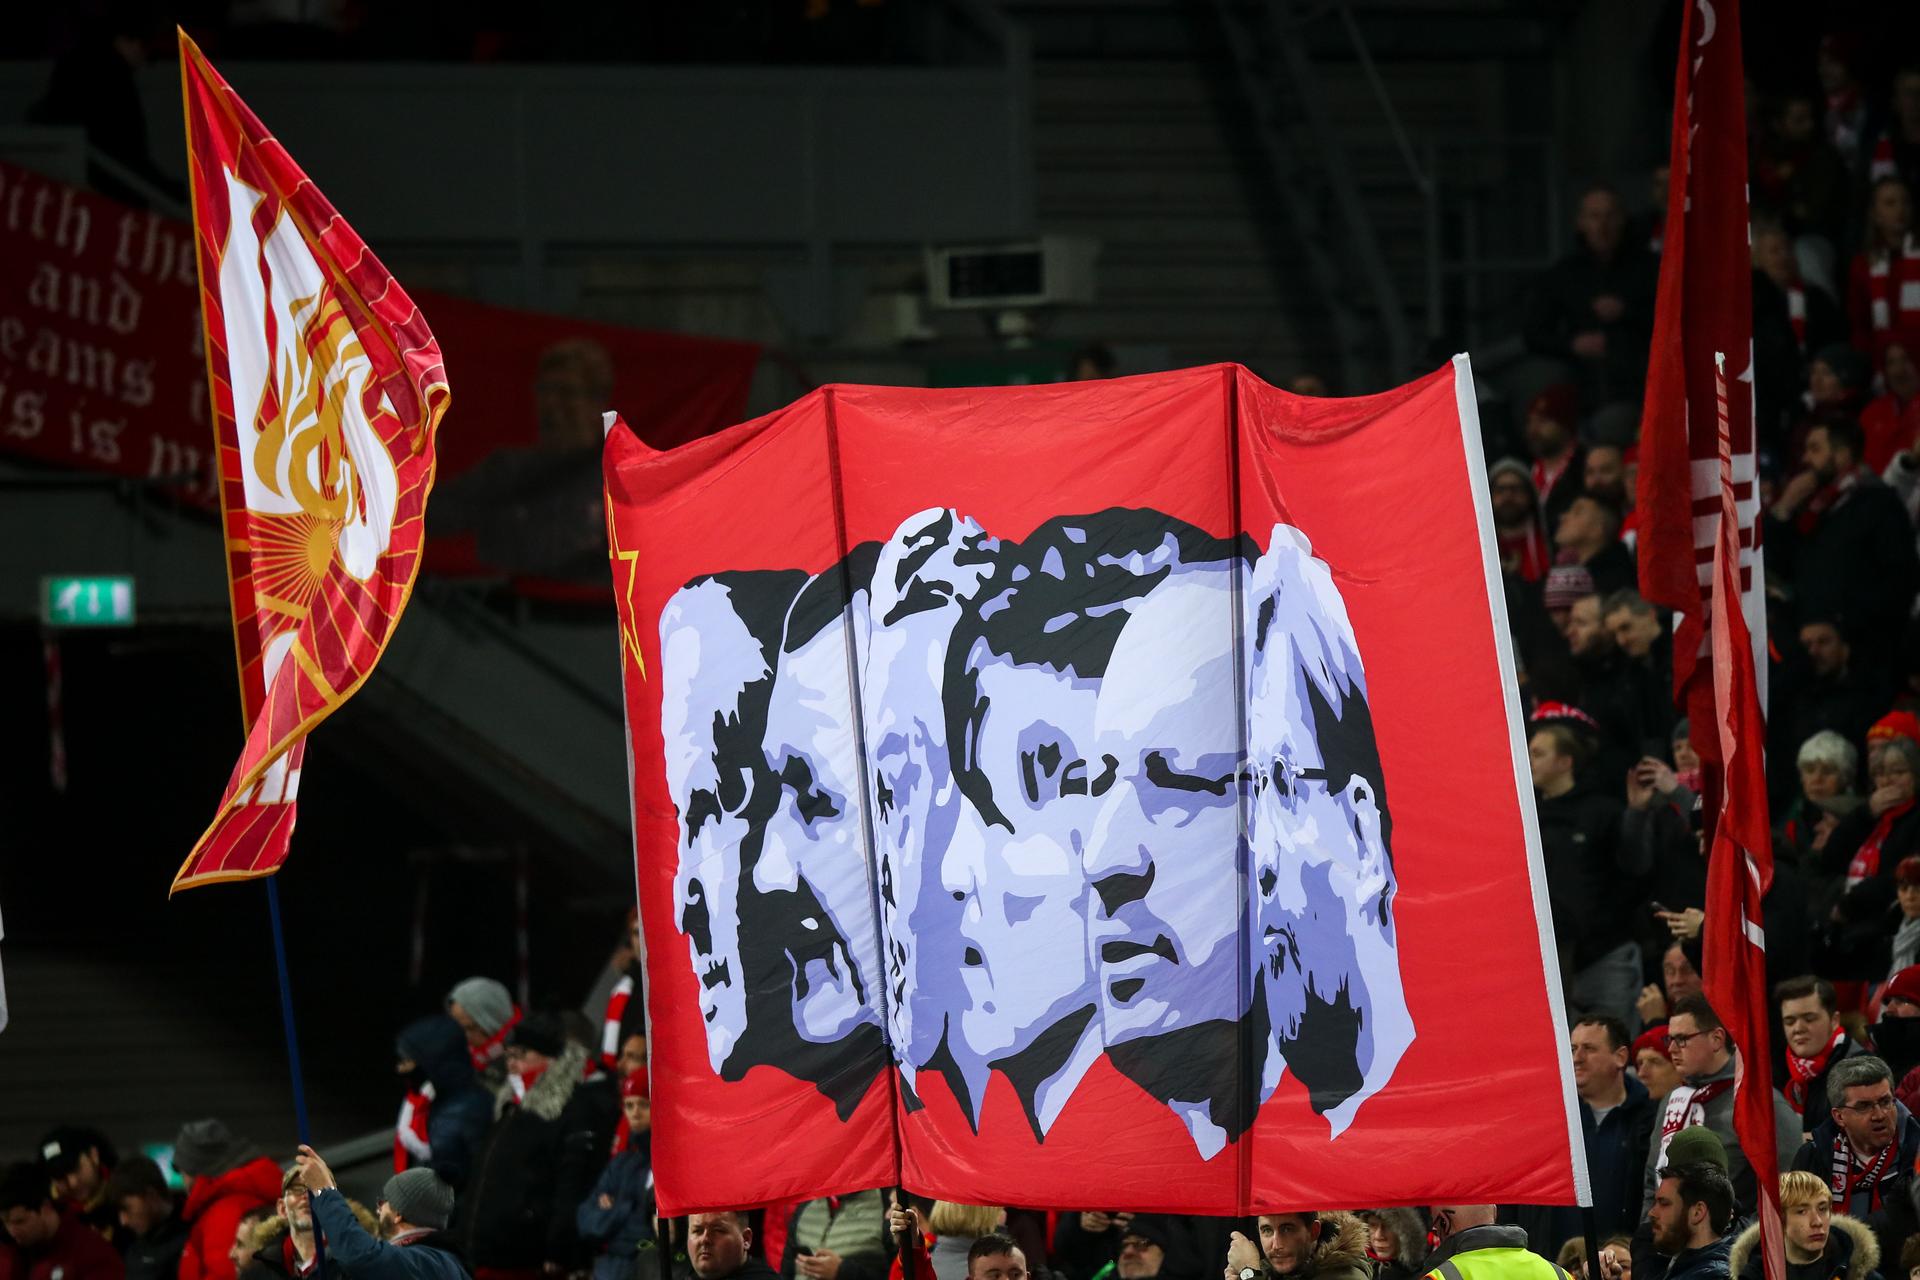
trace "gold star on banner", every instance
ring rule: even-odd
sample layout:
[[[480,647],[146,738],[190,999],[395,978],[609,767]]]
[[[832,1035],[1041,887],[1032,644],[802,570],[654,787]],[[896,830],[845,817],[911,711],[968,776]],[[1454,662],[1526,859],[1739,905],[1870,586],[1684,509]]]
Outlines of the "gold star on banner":
[[[611,496],[604,493],[610,561],[612,565],[616,590],[622,591],[622,606],[620,610],[620,627],[623,652],[633,660],[642,679],[646,679],[646,666],[634,620],[637,612],[636,595],[638,550],[628,550],[621,547],[617,523],[614,518]],[[623,565],[625,576],[623,585],[621,576]]]

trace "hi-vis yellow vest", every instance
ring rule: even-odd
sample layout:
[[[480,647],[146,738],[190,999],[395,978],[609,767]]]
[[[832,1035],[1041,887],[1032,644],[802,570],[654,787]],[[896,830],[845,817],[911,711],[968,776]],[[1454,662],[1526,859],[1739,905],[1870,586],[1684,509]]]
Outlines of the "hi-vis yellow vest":
[[[1559,1266],[1526,1249],[1516,1248],[1486,1248],[1465,1252],[1445,1261],[1425,1275],[1424,1280],[1571,1280],[1569,1274]]]

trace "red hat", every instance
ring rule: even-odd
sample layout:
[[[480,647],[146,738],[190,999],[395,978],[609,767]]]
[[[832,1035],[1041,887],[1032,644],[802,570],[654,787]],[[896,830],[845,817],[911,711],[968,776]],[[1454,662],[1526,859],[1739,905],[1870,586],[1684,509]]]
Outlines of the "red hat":
[[[1874,723],[1867,732],[1868,747],[1897,738],[1906,738],[1920,746],[1920,717],[1909,711],[1893,711]]]
[[[627,1074],[621,1082],[620,1093],[623,1099],[633,1097],[650,1099],[650,1089],[646,1070],[642,1069]]]
[[[1900,860],[1895,869],[1895,879],[1897,884],[1920,884],[1920,855],[1909,855]]]
[[[1903,969],[1894,975],[1881,992],[1881,1002],[1896,998],[1911,1003],[1920,1004],[1920,965],[1913,965]]]
[[[1529,717],[1529,724],[1535,726],[1552,723],[1574,724],[1597,734],[1600,729],[1598,722],[1590,715],[1572,704],[1550,700],[1540,702]]]
[[[1574,428],[1578,420],[1578,392],[1571,383],[1558,383],[1547,387],[1536,394],[1527,406],[1527,416],[1539,415],[1559,423],[1570,431]]]
[[[1651,1049],[1663,1057],[1669,1056],[1670,1050],[1668,1027],[1664,1024],[1659,1024],[1648,1029],[1635,1039],[1632,1045],[1632,1056],[1635,1062],[1643,1051]]]

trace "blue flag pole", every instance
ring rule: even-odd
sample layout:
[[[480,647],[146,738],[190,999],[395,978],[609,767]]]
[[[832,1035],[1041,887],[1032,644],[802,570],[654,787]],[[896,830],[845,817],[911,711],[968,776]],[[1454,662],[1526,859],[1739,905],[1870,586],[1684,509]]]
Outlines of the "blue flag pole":
[[[288,1057],[299,1145],[311,1148],[311,1133],[302,1066],[298,1043],[279,895],[277,888],[277,874],[265,877],[272,932],[282,1019]],[[316,1222],[313,1229],[316,1268],[324,1275],[326,1260],[326,1247],[323,1234]]]
[[[311,1145],[311,1135],[301,1059],[299,1051],[279,895],[276,876],[267,876],[266,883],[278,980],[281,1013],[290,1069],[290,1074],[299,1144]]]

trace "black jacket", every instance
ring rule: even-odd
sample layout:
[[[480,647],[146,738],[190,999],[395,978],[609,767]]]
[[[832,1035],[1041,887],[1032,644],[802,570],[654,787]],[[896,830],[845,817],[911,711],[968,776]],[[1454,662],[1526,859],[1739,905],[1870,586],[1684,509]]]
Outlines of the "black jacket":
[[[1630,938],[1629,913],[1640,895],[1621,867],[1620,821],[1624,803],[1613,791],[1582,780],[1567,794],[1552,798],[1535,794],[1554,931],[1566,962],[1563,972],[1567,977]]]
[[[181,1255],[189,1235],[189,1227],[182,1217],[179,1197],[175,1197],[174,1212],[147,1234],[133,1237],[125,1255],[125,1280],[175,1280]]]
[[[530,1268],[552,1261],[571,1269],[585,1262],[585,1252],[577,1236],[574,1210],[593,1184],[609,1147],[619,1101],[605,1081],[583,1082],[586,1051],[571,1044],[542,1073],[519,1104],[507,1108],[493,1126],[464,1193],[457,1198],[451,1232],[462,1256],[474,1267]]]
[[[1584,408],[1590,410],[1608,402],[1638,400],[1642,391],[1657,285],[1658,263],[1644,248],[1624,242],[1610,260],[1602,261],[1583,246],[1558,261],[1538,280],[1524,321],[1523,336],[1530,351],[1576,363]],[[1583,359],[1572,354],[1574,336],[1594,329],[1606,334],[1606,354],[1599,360]],[[1626,305],[1621,317],[1603,324],[1594,313],[1593,300],[1604,295],[1618,295]]]
[[[1666,1271],[1665,1280],[1727,1280],[1730,1274],[1728,1260],[1732,1241],[1730,1237],[1723,1237],[1699,1249],[1688,1249],[1675,1256]]]
[[[1797,618],[1840,617],[1856,637],[1855,662],[1867,670],[1890,655],[1920,584],[1920,553],[1916,552],[1915,529],[1897,495],[1879,478],[1863,471],[1853,488],[1817,519],[1809,533],[1800,532],[1797,521],[1767,518],[1764,535],[1769,569],[1781,573],[1791,582]]]

